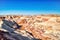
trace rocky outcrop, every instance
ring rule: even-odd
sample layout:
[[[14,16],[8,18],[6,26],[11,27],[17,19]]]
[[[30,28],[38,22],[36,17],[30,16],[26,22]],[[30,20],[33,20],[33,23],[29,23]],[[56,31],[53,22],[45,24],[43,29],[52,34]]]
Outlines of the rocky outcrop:
[[[25,39],[27,40],[60,40],[60,16],[57,16],[57,15],[34,15],[34,16],[6,16],[1,18],[2,19],[0,23],[0,30],[3,30],[4,32],[8,32],[9,34],[12,35],[13,38],[14,38],[14,40],[17,40],[13,37],[16,36],[16,37],[18,40],[25,40]],[[19,35],[19,37],[18,36],[16,36],[16,34]],[[26,39],[26,36],[28,39]],[[19,39],[20,37],[21,39]],[[24,36],[22,37],[22,36]],[[8,35],[8,34],[7,34]],[[15,34],[15,35],[14,34]],[[23,38],[24,38],[24,39]]]
[[[13,21],[14,22],[7,20],[3,19],[5,20],[0,20],[0,40],[39,40],[37,39],[32,36],[27,32],[24,30],[20,30],[19,32],[19,28],[22,26],[20,26],[16,23]]]
[[[0,40],[37,40],[37,39],[29,37],[30,36],[23,36],[20,34],[13,33],[5,32],[0,30]]]

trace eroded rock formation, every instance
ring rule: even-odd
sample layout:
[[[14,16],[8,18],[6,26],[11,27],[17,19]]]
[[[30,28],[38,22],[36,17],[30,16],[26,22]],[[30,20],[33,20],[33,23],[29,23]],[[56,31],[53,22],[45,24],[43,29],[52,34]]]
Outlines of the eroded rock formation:
[[[30,37],[29,38],[31,37],[31,38],[36,38],[36,40],[38,39],[38,40],[60,40],[60,16],[57,15],[34,15],[34,16],[6,16],[1,18],[2,19],[2,22],[0,23],[1,25],[0,25],[1,31],[3,29],[3,30],[7,30],[9,33],[11,32],[11,33],[17,33],[17,34],[20,34],[24,36],[29,35]],[[2,26],[1,26],[4,22],[5,28],[4,27],[2,28]],[[4,21],[4,20],[7,20],[7,21]],[[24,33],[22,34],[22,33]],[[9,28],[9,29],[8,28]],[[24,35],[23,34],[24,34]],[[32,39],[31,39],[32,40]],[[34,39],[35,40],[35,39]]]

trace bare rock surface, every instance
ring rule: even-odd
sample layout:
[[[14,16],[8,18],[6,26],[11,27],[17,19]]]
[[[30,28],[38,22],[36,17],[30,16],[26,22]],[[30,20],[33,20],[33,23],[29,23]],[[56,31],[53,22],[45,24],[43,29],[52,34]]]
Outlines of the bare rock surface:
[[[0,20],[0,40],[39,40],[33,37],[28,33],[25,31],[22,32],[21,30],[21,32],[15,29],[17,29],[18,28],[18,30],[20,26],[19,26],[15,23],[11,21],[7,20],[3,19],[5,20]],[[19,27],[17,27],[17,26],[18,26]]]
[[[0,29],[1,30],[0,33],[2,33],[3,36],[3,38],[5,37],[6,38],[6,40],[60,40],[60,16],[59,15],[33,15],[33,16],[24,16],[24,15],[21,15],[21,16],[10,16],[8,15],[8,16],[0,17]],[[2,37],[1,35],[0,36]],[[4,35],[6,35],[4,36]],[[6,36],[6,37],[5,36]],[[10,39],[9,39],[10,38]],[[2,39],[1,40],[2,40]]]

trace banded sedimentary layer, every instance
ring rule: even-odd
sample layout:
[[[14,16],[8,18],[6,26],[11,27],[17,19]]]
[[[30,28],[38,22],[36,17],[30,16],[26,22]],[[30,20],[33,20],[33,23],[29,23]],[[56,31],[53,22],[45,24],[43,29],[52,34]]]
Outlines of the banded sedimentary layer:
[[[33,40],[37,39],[35,40],[60,40],[60,16],[58,15],[40,15],[26,16],[27,15],[23,16],[25,15],[18,16],[14,15],[16,16],[12,16],[8,15],[9,16],[0,17],[0,22],[1,20],[0,25],[0,30],[4,30],[10,32],[8,33],[12,32],[10,33],[15,33],[20,34],[23,36],[29,35],[30,37],[29,38],[36,38]],[[24,35],[22,35],[23,33]],[[3,26],[2,27],[2,25],[3,25]],[[5,25],[5,26],[4,27],[4,25]],[[6,29],[6,27],[7,27],[7,28]],[[31,40],[32,40],[33,39],[31,39]]]

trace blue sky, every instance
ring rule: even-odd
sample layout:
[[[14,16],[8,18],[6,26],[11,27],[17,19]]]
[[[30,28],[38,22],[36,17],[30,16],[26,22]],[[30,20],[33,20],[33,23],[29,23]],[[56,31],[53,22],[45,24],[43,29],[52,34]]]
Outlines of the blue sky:
[[[36,14],[51,14],[49,13],[54,14],[59,14],[60,12],[60,0],[0,0],[0,14],[29,14],[27,15]]]

